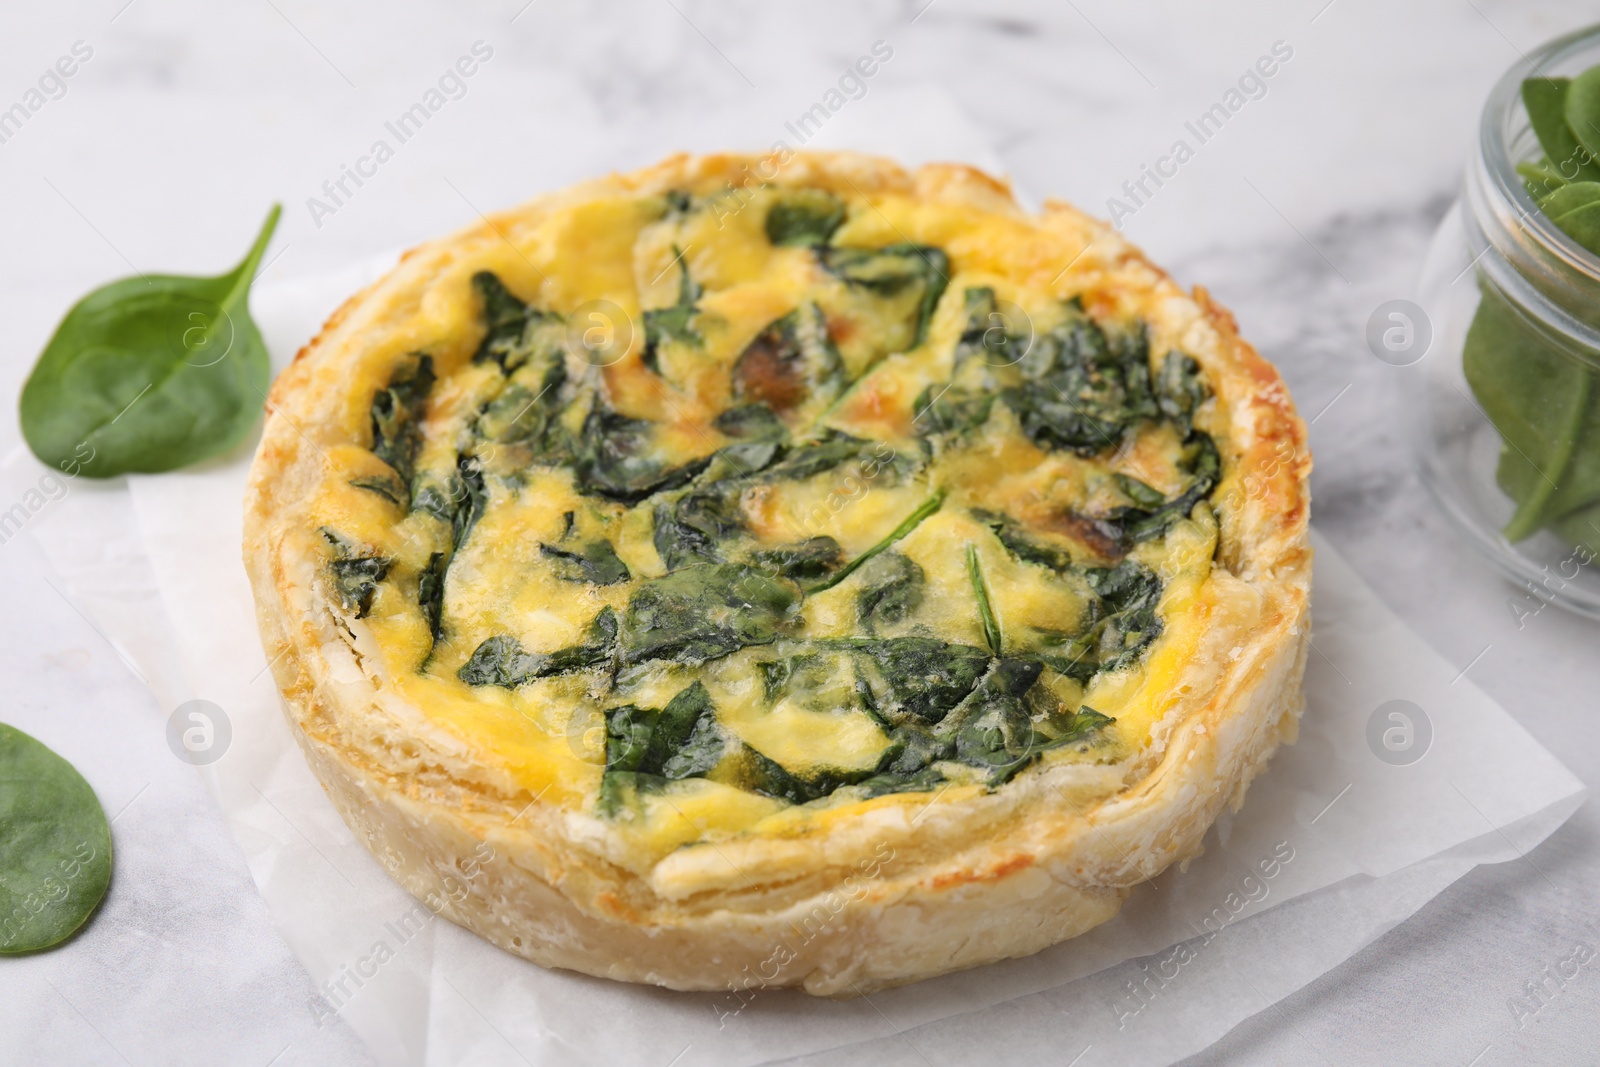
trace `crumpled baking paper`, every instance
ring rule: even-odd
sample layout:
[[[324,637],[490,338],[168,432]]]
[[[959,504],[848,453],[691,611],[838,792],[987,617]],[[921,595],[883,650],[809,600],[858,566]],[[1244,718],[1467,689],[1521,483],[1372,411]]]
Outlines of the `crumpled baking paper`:
[[[1583,786],[1499,707],[1392,615],[1329,544],[1315,536],[1314,637],[1300,737],[1250,789],[1244,809],[1217,822],[1199,859],[1138,888],[1114,921],[1039,954],[848,1001],[822,1001],[784,990],[685,994],[540,969],[442,920],[395,885],[340,820],[292,742],[259,641],[240,553],[242,493],[249,451],[187,471],[97,484],[55,476],[21,451],[8,458],[1,480],[30,510],[26,526],[56,570],[51,580],[92,619],[169,711],[198,698],[222,708],[230,735],[224,755],[200,769],[244,851],[277,929],[324,991],[305,1008],[320,1020],[340,1015],[387,1065],[491,1063],[742,1065],[779,1061],[888,1064],[985,1060],[996,1047],[1065,1064],[1166,1064],[1204,1048],[1234,1026],[1331,969],[1407,917],[1476,864],[1514,861],[1555,829],[1582,802]],[[944,98],[920,96],[835,125],[830,136],[898,153],[902,159],[965,158],[998,170],[981,140]],[[256,318],[280,368],[340,302],[386,267],[378,262],[320,278],[261,285],[251,299]]]

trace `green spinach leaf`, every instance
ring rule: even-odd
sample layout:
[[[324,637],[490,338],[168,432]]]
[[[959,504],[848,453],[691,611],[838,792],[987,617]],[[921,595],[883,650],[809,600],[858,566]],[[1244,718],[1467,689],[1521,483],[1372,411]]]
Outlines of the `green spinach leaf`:
[[[622,620],[619,657],[623,667],[657,659],[695,665],[730,654],[743,647],[771,644],[792,620],[802,596],[795,584],[743,563],[695,564],[643,583],[632,594]]]
[[[862,565],[857,598],[857,611],[863,628],[868,634],[876,633],[880,627],[894,625],[907,619],[920,607],[925,595],[926,580],[924,569],[907,555],[887,549]]]
[[[152,275],[119,280],[89,293],[68,312],[41,354],[21,393],[21,430],[31,450],[44,463],[100,479],[127,472],[159,472],[179,468],[222,453],[237,445],[255,424],[264,403],[269,377],[269,355],[248,310],[248,291],[281,212],[275,204],[249,253],[235,269],[217,277]]]
[[[793,189],[785,192],[769,209],[764,226],[769,241],[776,246],[802,247],[826,244],[834,232],[844,221],[847,211],[844,202],[822,189]]]
[[[386,577],[393,562],[388,558],[361,552],[344,538],[329,530],[324,530],[323,535],[332,547],[334,555],[329,564],[336,592],[344,610],[353,614],[357,618],[363,618],[369,613],[378,583]]]
[[[907,349],[920,345],[925,338],[928,323],[948,284],[950,269],[947,253],[936,247],[903,242],[877,249],[827,246],[819,247],[817,253],[824,268],[847,284],[892,302],[896,309],[902,309],[910,326],[911,339]]]
[[[773,572],[781,577],[802,583],[823,580],[842,564],[842,548],[834,538],[825,535],[809,538],[801,542],[753,551],[749,561],[756,566]]]
[[[666,782],[704,776],[721,761],[727,742],[715,718],[715,709],[703,684],[696,681],[673,697],[664,708],[657,710],[629,704],[606,710],[607,737],[605,770],[602,780],[599,804],[602,813],[615,814],[630,789],[662,787]]]
[[[1570,137],[1575,139],[1582,152],[1572,153],[1571,158],[1582,160],[1591,169],[1578,175],[1586,180],[1600,180],[1600,168],[1593,162],[1600,157],[1600,65],[1587,70],[1567,84],[1563,109]],[[1561,137],[1556,123],[1543,114],[1536,116],[1534,108],[1529,108],[1530,119],[1535,119],[1535,131],[1548,156],[1563,174],[1567,173],[1565,162],[1574,147]],[[1547,131],[1553,136],[1554,142],[1545,142]],[[1545,105],[1536,109],[1541,113],[1546,111]],[[1543,117],[1543,127],[1538,121]]]
[[[416,459],[422,445],[421,423],[435,379],[431,355],[421,354],[395,371],[386,387],[375,394],[371,407],[373,453],[392,468],[400,479],[409,485],[414,477]]]
[[[652,372],[660,374],[659,359],[661,346],[674,341],[698,347],[703,346],[703,337],[691,326],[691,319],[700,312],[696,303],[704,290],[692,280],[683,251],[674,245],[674,254],[680,266],[680,284],[677,303],[664,308],[646,310],[643,314],[645,326],[645,345],[641,359]]]
[[[543,543],[539,545],[541,555],[551,561],[556,577],[562,580],[600,585],[610,585],[628,581],[631,575],[626,565],[618,556],[612,544],[604,539],[595,539],[586,542],[576,550]]]
[[[574,461],[574,471],[580,491],[628,504],[635,504],[654,494],[686,485],[711,462],[710,456],[675,466],[670,465],[659,455],[654,422],[627,417],[598,404],[586,418]]]
[[[843,581],[873,558],[909,534],[929,516],[935,513],[942,506],[943,496],[941,492],[926,500],[885,537],[829,576],[807,588],[808,595],[831,588]]]
[[[968,576],[974,592],[982,629],[986,644],[992,655],[999,657],[1002,652],[1002,637],[999,625],[992,608],[987,587],[982,574],[981,565],[975,545],[969,543],[966,547],[966,565]]]
[[[514,636],[503,634],[491,636],[483,641],[458,671],[458,677],[468,685],[513,688],[528,684],[539,678],[607,665],[615,653],[619,624],[615,611],[607,606],[592,620],[579,644],[545,654],[528,652]]]
[[[81,928],[100,903],[108,888],[112,867],[110,827],[92,788],[68,762],[32,737],[8,725],[0,724],[0,955],[17,955],[46,949],[64,942]]]
[[[1531,78],[1522,82],[1521,95],[1535,133],[1545,153],[1550,169],[1565,181],[1600,181],[1600,171],[1591,152],[1574,135],[1573,127],[1569,126],[1567,109],[1571,78]]]
[[[1600,499],[1600,404],[1595,395],[1595,374],[1548,345],[1520,311],[1491,284],[1482,283],[1480,303],[1464,342],[1463,361],[1468,384],[1504,441],[1497,473],[1499,485],[1518,505],[1504,532],[1508,540],[1519,541]],[[1576,542],[1600,550],[1600,536],[1591,534]]]

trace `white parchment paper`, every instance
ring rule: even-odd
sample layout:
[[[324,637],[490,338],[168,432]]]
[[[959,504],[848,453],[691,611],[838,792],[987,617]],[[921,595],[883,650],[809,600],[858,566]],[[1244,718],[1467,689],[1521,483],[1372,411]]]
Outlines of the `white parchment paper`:
[[[242,847],[279,931],[325,992],[306,1011],[343,1017],[386,1063],[752,1064],[789,1058],[831,1063],[950,1063],[1004,1048],[1077,1065],[1169,1062],[1203,1048],[1233,1026],[1316,978],[1407,917],[1475,864],[1515,860],[1559,825],[1582,800],[1582,785],[1510,717],[1400,623],[1326,542],[1316,539],[1315,636],[1301,736],[1251,788],[1246,807],[1211,830],[1205,856],[1138,889],[1116,920],[1042,954],[841,1003],[791,993],[681,994],[538,969],[437,918],[397,887],[341,822],[292,743],[256,633],[250,596],[239,556],[242,488],[249,457],[246,452],[196,470],[101,485],[67,481],[64,497],[49,492],[28,525],[57,572],[52,577],[151,686],[166,709],[200,697],[224,709],[233,733],[225,756],[202,771]],[[943,98],[898,101],[883,93],[823,131],[835,141],[875,145],[911,162],[944,157],[994,165],[981,140]],[[251,299],[256,317],[280,367],[344,298],[383,269],[373,263],[330,277],[261,286]],[[1406,766],[1384,761],[1369,738],[1369,720],[1392,700],[1410,701],[1414,743],[1426,754]],[[3,471],[9,489],[28,489],[50,473],[16,453]]]

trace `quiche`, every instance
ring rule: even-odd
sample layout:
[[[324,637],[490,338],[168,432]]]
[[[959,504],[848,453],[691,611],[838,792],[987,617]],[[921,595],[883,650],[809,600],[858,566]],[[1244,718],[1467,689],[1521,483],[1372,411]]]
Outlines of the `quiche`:
[[[1107,921],[1138,884],[1199,852],[1206,830],[1296,729],[1309,633],[1307,433],[1280,378],[1201,289],[1189,296],[1110,228],[1058,202],[1029,215],[1002,183],[964,165],[905,170],[877,157],[780,152],[684,157],[547,196],[409,253],[389,275],[346,303],[276,382],[247,490],[244,549],[264,643],[295,738],[344,819],[403,886],[437,912],[537,964],[686,990],[787,986],[844,997],[1036,951]]]

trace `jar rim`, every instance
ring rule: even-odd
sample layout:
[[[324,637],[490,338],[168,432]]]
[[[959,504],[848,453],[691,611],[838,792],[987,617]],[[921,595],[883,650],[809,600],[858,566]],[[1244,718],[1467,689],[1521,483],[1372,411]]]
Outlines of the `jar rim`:
[[[1541,243],[1558,256],[1565,267],[1600,282],[1600,257],[1579,244],[1546,217],[1526,189],[1506,137],[1510,118],[1523,105],[1521,90],[1522,82],[1532,76],[1550,76],[1544,71],[1587,50],[1600,48],[1600,22],[1578,29],[1548,42],[1525,54],[1505,72],[1490,92],[1480,117],[1479,136],[1482,160],[1499,193],[1511,202],[1525,209],[1523,223],[1531,222]]]
[[[1600,63],[1600,23],[1565,34],[1520,57],[1497,81],[1484,104],[1479,123],[1478,151],[1466,174],[1463,220],[1480,282],[1493,284],[1545,334],[1552,346],[1600,372],[1600,257],[1580,245],[1552,222],[1537,205],[1516,170],[1516,142],[1531,133],[1531,123],[1520,93],[1524,79],[1543,75],[1581,55],[1586,69]]]

